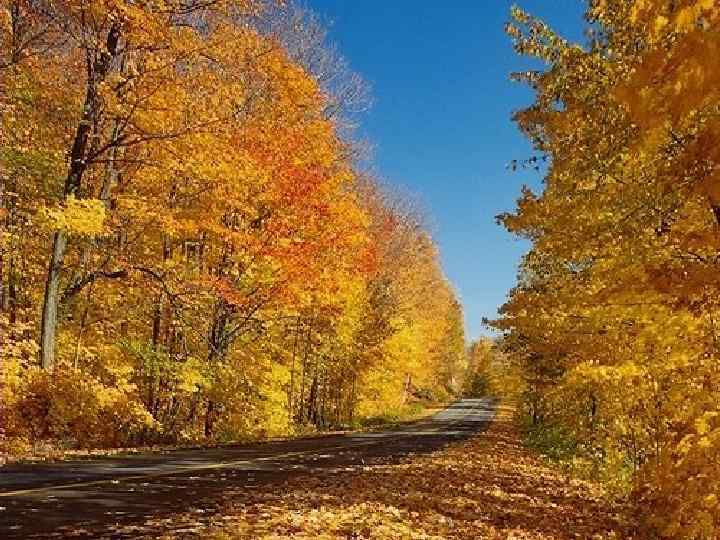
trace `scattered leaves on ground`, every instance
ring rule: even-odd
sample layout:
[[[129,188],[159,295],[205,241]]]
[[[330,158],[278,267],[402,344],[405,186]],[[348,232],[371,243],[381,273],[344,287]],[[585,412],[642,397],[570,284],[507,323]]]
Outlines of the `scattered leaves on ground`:
[[[311,475],[304,474],[291,477],[280,486],[274,485],[239,488],[228,493],[225,509],[206,522],[200,522],[196,512],[178,516],[165,523],[168,530],[166,538],[209,537],[219,540],[251,539],[381,539],[392,538],[417,540],[494,538],[533,539],[607,539],[632,537],[626,507],[609,501],[598,485],[566,477],[523,447],[510,410],[506,406],[486,433],[432,454],[411,456],[399,462],[369,462],[362,466]]]

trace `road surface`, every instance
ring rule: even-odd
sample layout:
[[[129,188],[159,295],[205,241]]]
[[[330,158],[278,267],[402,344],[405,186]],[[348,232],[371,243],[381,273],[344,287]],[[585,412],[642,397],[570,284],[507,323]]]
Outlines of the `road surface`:
[[[454,442],[465,439],[485,429],[494,416],[495,404],[492,399],[467,399],[458,402],[429,418],[382,431],[349,433],[283,441],[276,441],[203,450],[180,450],[158,454],[145,454],[49,464],[15,464],[0,468],[0,539],[16,539],[79,537],[94,538],[133,538],[131,533],[117,534],[118,529],[168,517],[175,513],[196,511],[206,513],[221,508],[224,490],[236,485],[254,486],[281,482],[293,474],[320,474],[360,464],[392,461],[413,454],[432,452]]]

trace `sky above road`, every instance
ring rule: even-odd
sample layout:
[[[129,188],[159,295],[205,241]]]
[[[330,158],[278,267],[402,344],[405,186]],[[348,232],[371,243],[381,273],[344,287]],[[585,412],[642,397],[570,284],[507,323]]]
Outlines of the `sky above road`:
[[[526,88],[509,80],[509,73],[535,66],[514,53],[504,29],[513,2],[506,0],[455,0],[444,2],[424,0],[308,0],[308,6],[323,17],[330,26],[330,35],[353,67],[373,86],[374,106],[364,117],[360,134],[374,143],[374,168],[385,181],[408,189],[419,197],[432,218],[431,226],[441,251],[444,269],[463,301],[469,339],[490,333],[482,324],[482,317],[493,318],[515,281],[518,261],[529,245],[510,236],[494,219],[497,214],[512,210],[523,183],[537,189],[541,184],[539,175],[531,171],[512,172],[509,163],[532,156],[532,150],[511,120],[512,112],[532,103],[532,93]],[[582,41],[583,0],[517,0],[520,7],[539,16],[568,39]]]

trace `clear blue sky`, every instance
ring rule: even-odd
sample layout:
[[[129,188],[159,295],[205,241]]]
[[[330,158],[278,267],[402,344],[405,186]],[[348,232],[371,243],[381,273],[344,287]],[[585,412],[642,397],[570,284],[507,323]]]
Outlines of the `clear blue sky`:
[[[506,0],[455,0],[443,2],[424,0],[308,0],[308,5],[330,23],[330,36],[352,65],[373,86],[374,106],[364,118],[361,132],[375,144],[375,168],[386,181],[402,185],[418,195],[432,216],[435,237],[440,246],[444,269],[460,295],[464,306],[468,338],[489,333],[481,324],[482,317],[494,317],[516,277],[517,262],[527,246],[495,224],[494,216],[513,207],[522,185],[539,186],[537,174],[509,171],[506,166],[514,159],[525,159],[532,154],[529,146],[510,119],[512,112],[532,102],[531,91],[509,80],[509,73],[531,67],[527,60],[516,56],[503,29],[513,2]],[[517,0],[519,6],[545,20],[568,39],[582,40],[583,0]]]

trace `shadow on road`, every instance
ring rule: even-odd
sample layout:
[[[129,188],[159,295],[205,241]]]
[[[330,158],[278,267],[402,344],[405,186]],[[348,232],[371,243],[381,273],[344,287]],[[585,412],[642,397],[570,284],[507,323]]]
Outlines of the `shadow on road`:
[[[164,455],[149,455],[56,464],[12,465],[0,470],[0,537],[6,539],[62,537],[136,537],[147,521],[161,522],[178,513],[195,513],[207,519],[227,504],[227,492],[233,488],[258,488],[281,483],[296,475],[312,472],[315,476],[376,462],[391,463],[409,455],[432,452],[484,430],[492,420],[496,405],[492,399],[462,400],[430,418],[399,426],[393,429],[207,450],[179,451]]]

